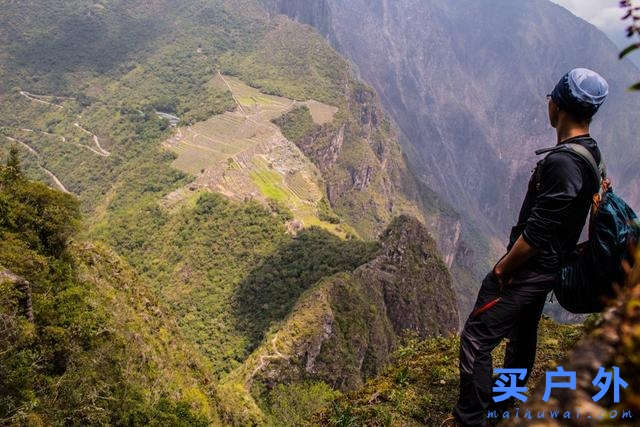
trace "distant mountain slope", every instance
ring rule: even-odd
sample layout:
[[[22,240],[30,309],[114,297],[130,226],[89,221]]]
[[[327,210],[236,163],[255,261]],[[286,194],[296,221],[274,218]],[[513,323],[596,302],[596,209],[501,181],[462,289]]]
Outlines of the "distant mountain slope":
[[[415,322],[399,308],[395,314],[399,335],[404,327],[419,329],[425,336],[456,328],[456,302],[445,267],[454,264],[455,254],[463,247],[458,215],[412,174],[398,142],[398,130],[383,112],[375,92],[358,80],[348,64],[315,30],[284,17],[272,17],[254,0],[129,1],[113,0],[96,2],[43,0],[35,7],[34,2],[12,2],[0,11],[0,157],[14,144],[25,160],[26,176],[62,186],[79,199],[86,219],[76,239],[101,242],[97,247],[123,261],[104,262],[120,271],[131,267],[132,282],[109,281],[108,273],[93,270],[92,247],[80,246],[77,251],[103,293],[92,302],[120,319],[111,327],[137,349],[127,353],[127,342],[121,346],[133,383],[145,385],[161,377],[147,363],[162,369],[175,365],[187,378],[169,379],[160,388],[172,397],[168,402],[151,393],[144,402],[140,423],[158,411],[197,417],[184,423],[216,420],[217,392],[208,393],[244,364],[273,333],[296,335],[288,321],[316,283],[340,275],[348,276],[378,253],[377,237],[396,216],[409,213],[428,225],[444,254],[441,258],[432,241],[419,253],[437,265],[436,283],[420,279],[420,286],[447,290],[433,310],[449,309],[441,322]],[[312,394],[316,389],[337,393],[319,374],[308,379],[315,385],[295,381],[291,398]],[[355,315],[385,303],[377,293],[340,308]],[[155,360],[156,350],[183,339],[191,354]],[[340,304],[341,295],[359,292],[364,283],[333,283],[326,295]],[[228,400],[223,413],[230,420],[242,419],[245,407]],[[140,300],[146,305],[139,309],[142,326],[121,321]],[[191,380],[192,360],[203,362],[202,384]],[[166,316],[166,330],[146,314],[157,306]],[[340,353],[327,350],[327,357],[359,358],[357,346]],[[384,360],[391,348],[373,340],[370,350]],[[153,333],[129,333],[143,327],[153,328]],[[93,282],[78,285],[83,291],[94,288]],[[112,417],[129,416],[128,406]],[[140,349],[151,361],[137,359]],[[157,423],[180,424],[168,418]],[[464,273],[470,266],[458,265]]]
[[[612,177],[621,191],[636,207],[640,207],[640,172],[636,166],[640,158],[640,146],[637,142],[640,107],[636,97],[625,89],[637,79],[639,72],[629,61],[618,61],[618,49],[596,28],[547,0],[436,1],[400,0],[349,1],[319,0],[300,2],[289,0],[264,0],[277,12],[286,14],[315,27],[325,35],[337,49],[353,61],[362,77],[378,91],[384,105],[407,137],[403,148],[414,155],[411,162],[416,172],[458,210],[464,212],[502,240],[515,219],[530,172],[536,160],[533,150],[555,144],[555,135],[548,125],[545,96],[565,72],[574,67],[585,66],[599,71],[611,83],[611,95],[593,125],[593,133],[600,142]]]

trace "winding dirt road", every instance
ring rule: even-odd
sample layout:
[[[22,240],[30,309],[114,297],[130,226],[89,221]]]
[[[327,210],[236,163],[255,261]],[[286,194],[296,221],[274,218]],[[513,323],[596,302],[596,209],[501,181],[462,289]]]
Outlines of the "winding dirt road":
[[[43,166],[42,160],[38,152],[24,142],[8,136],[5,136],[5,138],[12,142],[17,143],[21,145],[28,150],[31,154],[35,155],[38,161],[38,165],[52,180],[55,184],[58,189],[68,194],[71,194],[57,177],[56,175],[49,170]]]
[[[21,89],[20,94],[23,96],[33,101],[44,104],[52,106],[59,109],[63,109],[63,107],[59,105],[49,102],[43,100],[38,98],[33,94],[28,93],[30,92],[22,91]]]
[[[81,126],[77,121],[73,124],[75,126],[92,137],[93,141],[97,148],[97,149],[80,144],[75,144],[90,150],[99,156],[107,157],[111,155],[111,153],[103,148],[100,144],[99,137]],[[60,97],[45,95],[37,95],[21,90],[20,94],[32,101],[52,106],[59,109],[64,108],[61,106],[39,98],[47,98],[51,99],[55,98],[73,100],[76,98],[66,97]],[[63,142],[66,142],[66,138],[62,136],[61,138]],[[45,134],[52,135],[46,132],[38,131]],[[22,129],[26,131],[32,131],[28,129]],[[77,116],[81,118],[81,115]]]
[[[99,139],[96,135],[82,127],[78,122],[75,122],[74,125],[75,126],[84,132],[92,136],[94,142],[97,148],[97,150],[95,150],[90,147],[88,147],[84,146],[89,149],[95,153],[104,157],[108,157],[112,154],[108,151],[102,148],[100,144]]]
[[[98,151],[98,150],[88,146],[79,143],[73,142],[71,142],[72,144],[85,149],[89,150],[95,154],[105,157],[108,157],[102,152]],[[26,128],[22,128],[21,130],[26,132],[30,132],[39,133],[50,136],[56,137],[57,135],[48,132],[36,130],[34,130]],[[65,136],[58,136],[64,144],[68,141],[67,140]]]

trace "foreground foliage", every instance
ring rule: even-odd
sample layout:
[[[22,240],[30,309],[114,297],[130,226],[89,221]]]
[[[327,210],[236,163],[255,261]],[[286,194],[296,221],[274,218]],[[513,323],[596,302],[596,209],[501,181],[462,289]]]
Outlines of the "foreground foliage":
[[[153,301],[153,295],[136,278],[130,268],[108,249],[88,243],[71,243],[80,221],[78,203],[73,197],[24,178],[14,150],[7,164],[0,168],[0,318],[3,324],[0,334],[0,423],[51,424],[109,424],[206,425],[216,416],[211,399],[212,391],[206,387],[209,374],[181,340],[172,322]]]
[[[439,338],[422,341],[410,337],[401,348],[396,351],[393,363],[389,367],[381,376],[369,382],[361,389],[337,399],[333,405],[319,414],[315,421],[319,423],[343,426],[356,425],[386,426],[391,425],[440,425],[449,415],[456,402],[459,382],[458,363],[459,337]],[[539,343],[536,361],[529,383],[531,387],[544,377],[545,370],[554,367],[557,360],[561,360],[573,347],[582,334],[582,326],[559,325],[549,318],[543,317],[539,330]],[[503,344],[494,351],[494,366],[501,366],[505,345]]]

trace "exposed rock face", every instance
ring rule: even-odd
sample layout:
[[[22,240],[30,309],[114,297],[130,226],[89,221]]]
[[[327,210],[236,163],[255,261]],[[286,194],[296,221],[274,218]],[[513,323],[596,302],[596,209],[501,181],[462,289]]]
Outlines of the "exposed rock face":
[[[385,115],[375,93],[369,88],[353,80],[344,88],[348,99],[344,119],[337,124],[325,124],[314,128],[295,143],[307,157],[313,161],[323,175],[327,196],[331,206],[348,219],[362,236],[375,239],[394,216],[405,213],[420,215],[419,208],[423,203],[421,192],[425,185],[419,182],[409,170],[399,145],[397,131]]]
[[[415,0],[312,0],[303,2],[292,0],[264,0],[273,10],[314,26],[340,51],[353,61],[364,79],[376,89],[385,107],[407,137],[404,146],[417,173],[459,211],[475,219],[490,233],[502,239],[516,218],[530,172],[536,161],[533,150],[555,144],[555,136],[548,124],[544,95],[550,91],[563,73],[576,66],[590,67],[601,72],[611,85],[611,95],[593,125],[592,132],[600,142],[614,180],[620,184],[618,190],[637,207],[640,172],[634,165],[640,157],[640,148],[630,136],[639,133],[640,125],[635,118],[640,111],[638,99],[624,89],[637,80],[638,70],[628,61],[618,61],[616,47],[599,30],[547,0],[500,0],[488,2],[465,0],[451,2]]]
[[[365,379],[374,375],[387,363],[399,337],[411,330],[421,338],[454,334],[458,328],[458,314],[456,300],[447,268],[438,255],[435,243],[421,223],[414,218],[402,216],[395,219],[381,237],[381,248],[377,256],[351,273],[340,273],[324,279],[302,296],[291,314],[280,329],[263,343],[247,360],[243,366],[229,375],[230,382],[242,382],[249,391],[257,383],[265,385],[268,390],[275,385],[309,379],[325,381],[333,387],[345,390],[352,389],[362,384]],[[238,393],[238,388],[227,384],[222,386],[222,399],[229,393]]]
[[[354,276],[360,281],[375,289],[379,289],[383,296],[387,315],[396,334],[400,335],[406,330],[416,331],[421,338],[437,335],[447,335],[457,330],[458,324],[455,296],[451,286],[451,281],[445,265],[438,255],[435,243],[426,230],[418,221],[410,217],[403,216],[394,220],[382,236],[383,247],[380,253],[375,259],[356,270]]]
[[[458,314],[450,277],[444,264],[438,255],[434,242],[420,222],[413,218],[404,216],[394,220],[381,238],[382,247],[376,258],[351,273],[340,273],[323,280],[301,300],[285,325],[269,345],[264,346],[258,353],[273,355],[281,352],[288,355],[275,360],[254,373],[254,377],[263,375],[265,380],[272,385],[286,378],[290,380],[310,376],[323,379],[334,387],[346,389],[359,385],[364,378],[374,374],[386,363],[398,337],[408,331],[414,331],[421,337],[448,335],[458,331]],[[304,327],[304,332],[299,331],[296,326]]]
[[[420,218],[428,227],[448,268],[454,273],[455,289],[461,295],[466,295],[480,283],[484,270],[488,265],[478,253],[487,251],[476,251],[465,241],[471,237],[465,232],[461,217],[411,171],[407,156],[402,152],[399,142],[402,135],[384,112],[376,93],[366,86],[351,80],[345,89],[348,98],[347,117],[340,126],[329,124],[317,126],[295,142],[304,154],[314,162],[324,178],[327,197],[332,207],[345,218],[365,238],[376,238],[394,216],[408,214]],[[459,298],[459,312],[464,316],[470,311],[473,303],[468,297]],[[475,234],[476,246],[481,247],[481,236]]]

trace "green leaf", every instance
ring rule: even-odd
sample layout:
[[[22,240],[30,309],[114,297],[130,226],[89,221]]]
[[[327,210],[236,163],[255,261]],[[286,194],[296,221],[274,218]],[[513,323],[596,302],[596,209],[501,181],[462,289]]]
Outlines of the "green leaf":
[[[619,57],[621,59],[626,56],[626,55],[639,48],[640,48],[640,43],[634,43],[632,44],[620,52]]]

